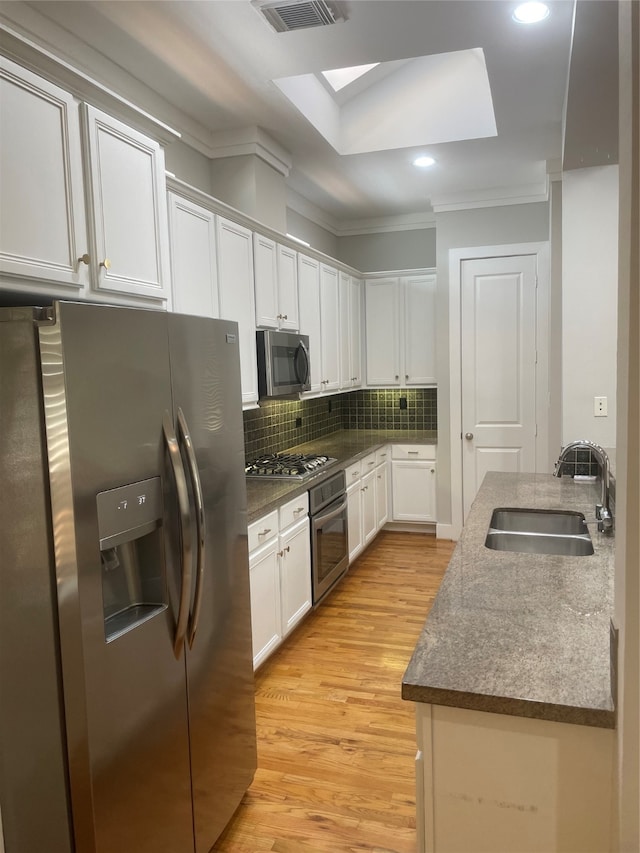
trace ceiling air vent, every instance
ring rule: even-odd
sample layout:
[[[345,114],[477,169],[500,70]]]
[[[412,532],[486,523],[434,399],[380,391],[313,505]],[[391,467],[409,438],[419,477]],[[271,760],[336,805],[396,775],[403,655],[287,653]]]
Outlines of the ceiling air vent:
[[[309,0],[309,2],[300,2],[300,0],[275,0],[275,2],[262,2],[258,1],[253,3],[277,32],[283,32],[335,24],[344,20],[338,4],[329,0]]]

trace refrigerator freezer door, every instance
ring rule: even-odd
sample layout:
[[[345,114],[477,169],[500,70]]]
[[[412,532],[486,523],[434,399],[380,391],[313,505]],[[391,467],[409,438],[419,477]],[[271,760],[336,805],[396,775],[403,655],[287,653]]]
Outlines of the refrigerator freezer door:
[[[243,432],[237,324],[169,314],[171,372],[176,421],[183,422],[177,433],[184,438],[185,469],[190,469],[186,444],[191,443],[198,469],[206,534],[198,624],[192,619],[198,608],[194,599],[190,629],[191,648],[186,647],[196,853],[207,853],[229,820],[251,782],[256,766],[255,721],[247,541]],[[198,502],[198,482],[190,490],[195,509]]]
[[[184,656],[175,658],[173,647],[179,585],[178,534],[168,512],[151,532],[141,524],[139,537],[132,522],[130,539],[101,552],[97,494],[160,477],[165,486],[165,504],[174,507],[166,491],[172,480],[163,442],[163,416],[172,410],[167,318],[165,313],[69,303],[58,304],[56,324],[40,326],[40,333],[58,594],[62,669],[66,711],[70,782],[77,850],[99,853],[193,853],[193,837]],[[137,622],[134,613],[127,630],[109,638],[105,626],[121,593],[132,608],[150,603],[158,605],[154,616]],[[128,529],[129,491],[121,504],[123,535]],[[143,488],[133,495],[134,500],[146,500]]]
[[[0,801],[2,809],[1,837],[8,851],[49,851],[53,853],[73,853],[70,807],[67,796],[66,761],[63,734],[62,692],[58,677],[57,632],[57,607],[47,494],[48,486],[43,448],[43,426],[40,387],[40,365],[33,320],[29,314],[21,321],[3,320],[0,310],[0,478],[0,759]]]

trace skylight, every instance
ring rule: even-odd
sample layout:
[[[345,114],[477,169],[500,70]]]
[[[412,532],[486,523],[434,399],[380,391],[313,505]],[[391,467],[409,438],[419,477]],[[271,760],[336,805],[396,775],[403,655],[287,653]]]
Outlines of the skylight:
[[[337,92],[366,73],[370,70],[376,67],[379,63],[373,63],[362,65],[330,70],[321,72],[336,93]]]

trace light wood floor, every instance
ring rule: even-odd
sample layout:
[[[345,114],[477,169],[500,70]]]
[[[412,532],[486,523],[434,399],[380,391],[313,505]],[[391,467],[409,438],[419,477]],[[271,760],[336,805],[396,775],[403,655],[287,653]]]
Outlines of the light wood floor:
[[[253,784],[214,850],[235,853],[274,851],[281,853],[352,853],[359,850],[380,853],[412,853],[416,850],[414,761],[416,748],[413,704],[400,699],[401,679],[453,549],[453,544],[424,534],[382,532],[351,568],[344,580],[255,675],[259,766]]]

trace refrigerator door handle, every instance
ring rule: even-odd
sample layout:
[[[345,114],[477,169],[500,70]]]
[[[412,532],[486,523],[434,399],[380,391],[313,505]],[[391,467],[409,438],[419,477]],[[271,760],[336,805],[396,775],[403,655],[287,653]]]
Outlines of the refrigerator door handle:
[[[181,565],[181,580],[179,605],[175,631],[173,648],[176,659],[180,656],[183,646],[187,630],[192,579],[191,515],[187,483],[184,468],[176,434],[169,413],[165,411],[163,419],[163,431],[165,442],[173,472],[178,502],[182,552]]]
[[[188,643],[190,649],[193,645],[198,625],[202,600],[205,559],[206,526],[203,493],[193,444],[184,414],[179,406],[177,415],[178,433],[182,440],[186,455],[188,467],[196,508],[197,555],[196,566],[196,582],[193,607],[188,629]]]

